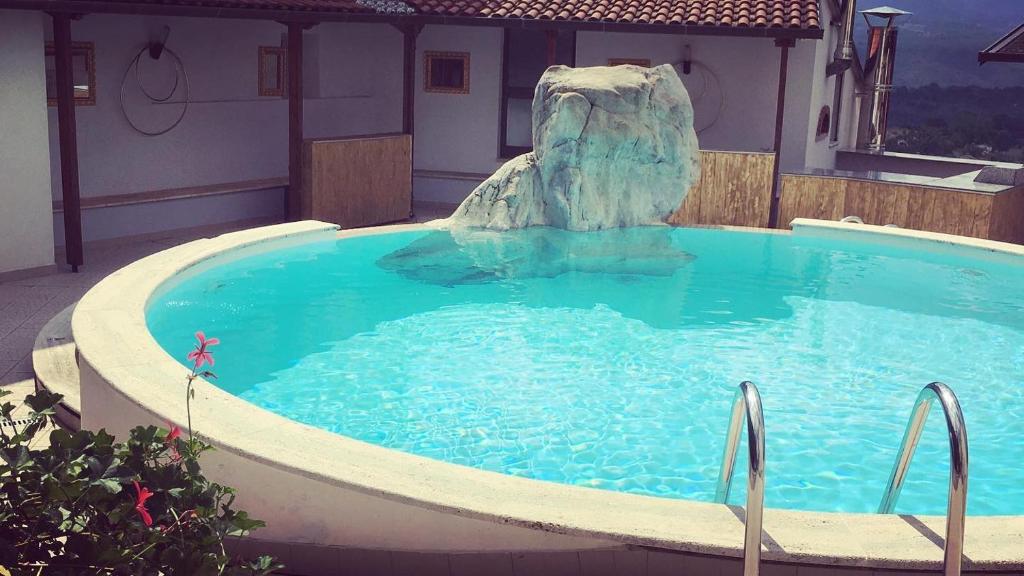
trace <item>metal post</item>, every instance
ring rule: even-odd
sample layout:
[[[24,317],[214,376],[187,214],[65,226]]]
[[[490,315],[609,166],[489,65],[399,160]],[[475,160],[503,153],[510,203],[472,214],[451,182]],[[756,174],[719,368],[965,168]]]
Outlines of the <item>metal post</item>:
[[[557,48],[558,32],[555,30],[545,30],[546,40],[546,52],[547,66],[549,67],[557,64]]]
[[[765,477],[765,450],[763,413],[760,395],[756,386],[752,382],[744,381],[740,386],[734,397],[721,469],[716,490],[716,501],[723,504],[727,502],[731,488],[731,483],[741,435],[741,423],[746,419],[749,451],[744,549],[744,576],[755,576],[759,575],[760,553],[762,538],[764,487]]]
[[[944,576],[957,576],[961,574],[966,511],[969,458],[967,432],[959,402],[951,389],[943,383],[933,382],[921,390],[915,402],[903,439],[878,511],[883,514],[892,514],[898,500],[908,471],[933,403],[937,399],[942,407],[946,421],[950,447],[950,474],[944,556]]]
[[[78,267],[84,263],[81,217],[79,179],[72,56],[71,24],[71,15],[57,12],[51,14],[53,26],[59,141],[66,259],[73,272],[78,272]]]
[[[777,101],[776,120],[773,146],[774,156],[774,162],[772,178],[772,190],[769,211],[769,228],[778,228],[780,192],[780,165],[785,105],[785,97],[787,82],[789,49],[795,46],[795,40],[779,38],[775,40],[775,45],[781,49]]]
[[[897,36],[896,20],[912,13],[889,7],[883,7],[861,11],[869,27],[868,57],[866,70],[872,75],[873,85],[867,117],[867,151],[879,153],[884,152],[889,104],[892,86]]]
[[[868,127],[869,133],[867,147],[870,152],[881,152],[885,150],[885,143],[890,96],[891,97],[897,32],[897,28],[887,27],[885,28],[872,28],[871,33],[880,35],[877,61],[874,65],[870,110],[868,121]]]
[[[302,200],[301,196],[302,180],[303,113],[303,85],[302,80],[303,46],[303,23],[287,22],[288,63],[288,96],[289,122],[288,126],[289,180],[285,207],[287,220],[294,221],[302,218]]]
[[[414,134],[415,88],[416,53],[417,53],[416,40],[423,26],[419,24],[409,24],[401,28],[403,35],[403,134]]]

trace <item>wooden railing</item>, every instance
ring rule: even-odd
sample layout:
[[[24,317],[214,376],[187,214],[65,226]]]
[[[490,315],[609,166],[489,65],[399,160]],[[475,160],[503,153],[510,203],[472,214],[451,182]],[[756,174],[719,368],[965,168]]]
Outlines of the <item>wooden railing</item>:
[[[690,225],[728,225],[758,227],[768,227],[769,218],[774,154],[764,153],[701,151],[701,177],[698,183],[690,190],[679,209],[669,219],[670,224],[683,226]]]
[[[859,216],[865,223],[881,225],[892,224],[905,228],[1019,243],[1024,243],[1024,188],[1020,187],[997,193],[984,193],[962,190],[840,177],[805,175],[783,175],[780,205],[780,226],[786,227],[795,217],[838,220],[846,216]]]
[[[303,157],[302,217],[335,223],[344,228],[368,226],[408,219],[412,210],[412,136],[407,134],[384,134],[333,139],[308,139],[304,142]]]

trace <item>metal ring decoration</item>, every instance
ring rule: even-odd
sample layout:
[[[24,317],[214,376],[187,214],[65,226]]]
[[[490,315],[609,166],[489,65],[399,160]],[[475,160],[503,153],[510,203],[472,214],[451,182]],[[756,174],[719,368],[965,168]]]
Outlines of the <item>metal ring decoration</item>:
[[[180,60],[172,53],[176,61],[176,65],[174,83],[172,87],[166,96],[162,98],[156,97],[149,93],[144,84],[140,76],[140,72],[141,52],[134,60],[135,79],[140,91],[148,98],[152,101],[161,103],[166,102],[173,96],[176,91],[179,84],[179,77],[178,70],[179,66],[183,70]],[[165,46],[164,50],[170,52]]]
[[[695,130],[698,135],[704,132],[714,126],[720,117],[725,107],[725,95],[718,77],[708,66],[696,60],[690,61],[692,71],[699,71],[700,75],[703,80],[702,90],[696,94],[690,94],[691,103],[695,105],[703,100],[706,95],[710,92],[709,85],[713,84],[719,95],[718,106],[710,120],[703,126],[697,127],[695,122]],[[680,75],[681,80],[686,75],[682,74],[682,62],[677,62],[672,65]]]
[[[164,134],[178,126],[183,119],[188,109],[190,101],[190,87],[189,80],[182,61],[179,56],[167,47],[163,47],[163,52],[168,54],[175,60],[175,82],[170,92],[163,98],[154,97],[144,87],[138,72],[140,58],[149,48],[144,46],[135,56],[129,64],[124,73],[121,83],[119,101],[124,118],[135,131],[147,136],[156,136]],[[170,100],[177,90],[179,85],[179,74],[184,80],[184,96],[183,105],[180,113],[173,123],[161,130],[151,131],[140,128],[130,117],[125,106],[125,90],[128,77],[134,67],[136,80],[143,95],[152,102],[159,103],[164,103]]]

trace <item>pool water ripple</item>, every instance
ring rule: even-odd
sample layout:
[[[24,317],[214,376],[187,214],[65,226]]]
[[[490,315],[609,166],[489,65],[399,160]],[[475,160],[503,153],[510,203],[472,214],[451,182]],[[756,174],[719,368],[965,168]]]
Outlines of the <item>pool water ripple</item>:
[[[217,384],[248,401],[292,419],[365,441],[453,463],[542,480],[651,495],[710,501],[713,497],[731,398],[740,380],[755,380],[763,395],[767,443],[767,506],[797,509],[874,512],[918,390],[933,379],[954,387],[964,408],[971,441],[970,514],[1024,514],[1024,440],[1024,270],[1017,265],[877,246],[764,234],[693,229],[647,228],[577,234],[541,228],[503,234],[483,232],[415,232],[363,237],[289,248],[230,261],[179,283],[149,307],[149,329],[166,350],[183,359],[195,328],[220,337]],[[948,473],[948,446],[941,416],[928,424],[897,510],[914,513],[943,513]],[[743,481],[736,481],[731,502],[744,502]]]

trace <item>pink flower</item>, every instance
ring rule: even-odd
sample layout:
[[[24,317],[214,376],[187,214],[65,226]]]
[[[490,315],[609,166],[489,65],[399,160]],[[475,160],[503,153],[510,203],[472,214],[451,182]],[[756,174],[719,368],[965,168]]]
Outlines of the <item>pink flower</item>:
[[[202,331],[198,331],[195,335],[198,342],[195,346],[194,350],[188,354],[187,359],[194,362],[195,369],[199,368],[205,364],[214,365],[214,360],[212,354],[206,349],[210,346],[216,345],[220,343],[219,339],[215,338],[211,338],[207,339]]]
[[[172,461],[176,462],[180,460],[181,456],[177,448],[175,440],[181,436],[181,428],[168,422],[169,431],[164,440],[170,451]]]
[[[139,514],[142,520],[147,527],[152,525],[153,521],[150,513],[146,510],[145,505],[146,501],[154,494],[147,488],[142,488],[137,481],[133,481],[134,487],[136,491],[136,496],[135,509]]]

